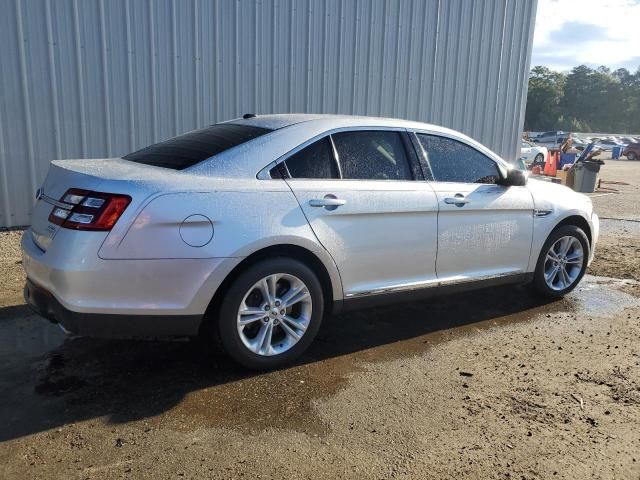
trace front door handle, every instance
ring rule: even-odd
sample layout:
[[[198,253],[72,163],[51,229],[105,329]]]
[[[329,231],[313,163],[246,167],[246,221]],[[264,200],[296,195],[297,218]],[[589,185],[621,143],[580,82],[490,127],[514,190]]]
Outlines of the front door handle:
[[[346,200],[340,199],[333,195],[328,193],[324,198],[320,199],[311,199],[308,204],[312,207],[323,207],[329,210],[333,210],[338,207],[346,204]]]
[[[470,200],[466,198],[460,194],[456,194],[456,196],[452,197],[447,197],[443,200],[446,204],[450,204],[460,206],[470,203]]]

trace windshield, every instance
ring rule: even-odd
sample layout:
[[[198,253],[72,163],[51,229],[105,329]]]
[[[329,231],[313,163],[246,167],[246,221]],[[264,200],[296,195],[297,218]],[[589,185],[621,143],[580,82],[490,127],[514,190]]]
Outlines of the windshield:
[[[230,124],[217,124],[199,130],[195,130],[159,143],[154,144],[132,153],[125,155],[124,159],[133,162],[178,170],[182,170],[236,146],[271,132],[272,130],[253,126]]]

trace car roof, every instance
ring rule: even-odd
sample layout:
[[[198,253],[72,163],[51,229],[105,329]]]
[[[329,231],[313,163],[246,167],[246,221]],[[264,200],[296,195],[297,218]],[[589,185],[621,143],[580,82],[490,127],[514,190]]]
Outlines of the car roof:
[[[272,132],[232,148],[187,169],[195,174],[214,176],[255,178],[258,173],[301,146],[332,131],[373,128],[384,128],[404,129],[450,137],[474,147],[505,166],[506,162],[489,149],[463,134],[447,128],[425,123],[399,119],[362,116],[311,114],[272,114],[251,116],[230,120],[225,123],[272,129]]]
[[[288,114],[275,114],[257,115],[246,118],[236,118],[222,123],[227,123],[251,126],[276,130],[301,123],[324,123],[332,120],[346,122],[351,126],[376,126],[385,127],[408,128],[422,130],[440,131],[444,132],[448,131],[453,133],[453,131],[447,129],[439,126],[425,123],[401,119],[369,116],[342,115],[334,114],[311,114],[292,113]]]

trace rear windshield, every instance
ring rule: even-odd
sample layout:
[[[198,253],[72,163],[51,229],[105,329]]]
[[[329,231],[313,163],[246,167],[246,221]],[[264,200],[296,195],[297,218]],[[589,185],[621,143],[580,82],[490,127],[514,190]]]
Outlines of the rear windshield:
[[[127,155],[122,158],[133,162],[178,170],[187,168],[231,148],[271,132],[272,130],[253,126],[230,124],[217,124],[209,127],[193,131],[147,147]]]

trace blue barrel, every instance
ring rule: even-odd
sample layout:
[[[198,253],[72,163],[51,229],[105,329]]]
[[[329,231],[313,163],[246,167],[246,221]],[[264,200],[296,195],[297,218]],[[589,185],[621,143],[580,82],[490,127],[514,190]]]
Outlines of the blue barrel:
[[[619,159],[621,156],[623,149],[623,147],[621,146],[614,146],[612,149],[612,159]]]
[[[575,162],[576,158],[576,154],[570,153],[562,153],[560,156],[560,162],[559,169],[561,169],[567,164],[572,164]]]

